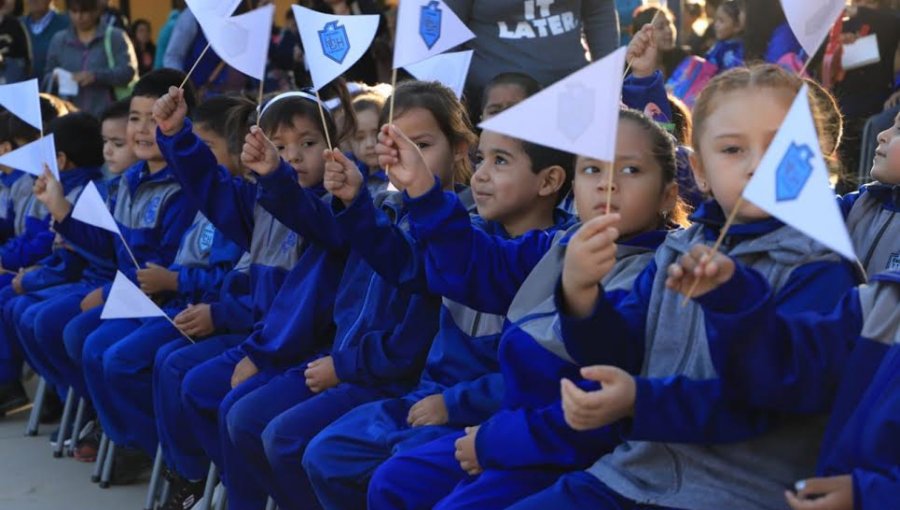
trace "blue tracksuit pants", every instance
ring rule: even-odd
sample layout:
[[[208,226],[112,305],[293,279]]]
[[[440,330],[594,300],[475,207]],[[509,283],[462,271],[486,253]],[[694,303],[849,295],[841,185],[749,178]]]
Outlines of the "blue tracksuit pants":
[[[458,429],[446,426],[433,426],[411,427],[407,422],[409,410],[419,399],[414,396],[373,402],[359,406],[346,414],[319,433],[307,448],[303,458],[303,466],[319,500],[324,507],[331,509],[356,509],[365,507],[368,482],[376,468],[396,453],[424,444],[445,435],[456,433]]]
[[[183,382],[187,372],[202,363],[220,355],[244,340],[245,334],[213,336],[193,344],[182,338],[170,342],[157,351],[153,371],[153,401],[157,433],[162,446],[164,459],[167,466],[189,480],[200,480],[206,475],[210,460],[201,447],[195,434],[191,428],[186,426],[186,415],[181,396]]]
[[[509,510],[543,510],[556,508],[578,510],[673,510],[658,506],[635,503],[615,493],[598,479],[586,471],[580,471],[565,475],[556,483],[549,488],[523,500],[509,508]]]
[[[10,384],[20,380],[23,363],[23,354],[18,337],[17,324],[17,315],[22,313],[29,306],[37,302],[36,298],[25,295],[21,296],[15,293],[11,286],[0,289],[0,333],[0,385]]]

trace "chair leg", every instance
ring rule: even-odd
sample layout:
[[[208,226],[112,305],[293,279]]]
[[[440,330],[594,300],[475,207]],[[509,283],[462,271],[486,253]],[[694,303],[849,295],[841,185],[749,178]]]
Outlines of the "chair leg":
[[[92,473],[91,480],[94,483],[98,483],[101,479],[109,444],[109,437],[104,433],[101,437],[94,468]]]
[[[223,484],[219,483],[216,488],[216,491],[214,495],[214,504],[213,508],[216,510],[225,510],[227,506],[227,494],[225,488]]]
[[[70,387],[67,393],[64,409],[61,421],[59,425],[59,429],[56,446],[53,450],[53,457],[58,458],[62,457],[64,445],[66,439],[65,435],[65,431],[69,424],[73,409],[75,396],[74,393],[74,389]]]
[[[71,434],[69,447],[65,449],[67,455],[71,457],[74,454],[83,424],[86,402],[84,398],[80,398],[78,402],[77,408]]]
[[[276,505],[274,500],[270,497],[267,502],[266,509],[267,510],[277,510],[277,505]]]
[[[161,445],[158,445],[155,458],[147,494],[145,503],[144,510],[153,510],[155,506],[162,473],[162,452]]]
[[[105,459],[104,459],[102,475],[99,485],[101,488],[105,489],[110,487],[112,473],[115,455],[115,451],[116,445],[111,441],[109,441]]]
[[[45,378],[40,378],[36,391],[35,398],[28,420],[25,433],[26,436],[36,436],[38,433],[40,420],[40,416],[44,403],[45,397],[47,390],[47,384]]]
[[[218,469],[216,465],[210,462],[210,467],[208,473],[203,496],[196,506],[196,510],[210,510],[213,505],[213,497],[219,475]]]

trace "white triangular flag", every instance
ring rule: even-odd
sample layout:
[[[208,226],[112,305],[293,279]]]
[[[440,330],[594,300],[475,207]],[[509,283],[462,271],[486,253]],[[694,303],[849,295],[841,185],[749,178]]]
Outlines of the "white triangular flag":
[[[57,160],[57,152],[55,146],[55,140],[53,134],[50,134],[4,155],[0,156],[0,165],[4,165],[33,175],[40,176],[44,174],[44,165],[49,166],[52,174],[59,180],[59,172]]]
[[[405,69],[415,78],[422,81],[438,81],[454,91],[457,97],[461,99],[473,54],[472,50],[465,51],[446,53],[437,55],[425,60],[406,66]]]
[[[451,49],[472,39],[476,36],[442,0],[401,0],[398,8],[393,66],[396,69],[421,61]]]
[[[230,17],[235,11],[243,0],[186,0],[186,4],[197,21],[206,34],[209,27],[219,21]]]
[[[11,113],[37,129],[43,131],[42,119],[41,115],[38,80],[33,79],[27,81],[9,84],[0,86],[0,106],[4,107]]]
[[[782,8],[793,33],[807,54],[808,58],[812,58],[838,18],[843,13],[845,6],[845,0],[781,0]]]
[[[572,74],[522,102],[481,123],[481,128],[560,150],[609,162],[614,160],[623,73],[626,49],[623,47],[606,57]]]
[[[322,13],[296,5],[292,6],[304,50],[304,56],[310,72],[315,89],[319,90],[354,65],[368,50],[377,32],[380,19],[379,15],[354,15],[340,16]]]
[[[101,319],[114,319],[160,317],[166,317],[165,312],[161,309],[121,272],[117,273],[101,313]]]
[[[205,28],[204,32],[211,46],[218,56],[230,66],[251,77],[260,80],[264,79],[266,65],[275,11],[275,6],[271,4],[241,15],[215,21]]]
[[[807,86],[803,86],[752,178],[743,191],[743,197],[771,215],[851,260],[857,259],[844,221],[829,182],[827,169],[820,149],[819,142],[807,96]]]
[[[117,223],[107,207],[106,203],[101,196],[94,183],[91,180],[84,188],[75,205],[71,214],[72,218],[80,221],[109,231],[120,236],[122,234]]]

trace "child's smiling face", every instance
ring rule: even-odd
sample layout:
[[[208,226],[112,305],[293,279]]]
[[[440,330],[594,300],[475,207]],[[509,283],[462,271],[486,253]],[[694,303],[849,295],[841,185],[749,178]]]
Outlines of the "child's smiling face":
[[[157,163],[165,163],[156,141],[156,124],[152,112],[157,99],[152,97],[132,97],[130,105],[130,110],[126,132],[128,141],[132,148],[136,157],[140,160]]]

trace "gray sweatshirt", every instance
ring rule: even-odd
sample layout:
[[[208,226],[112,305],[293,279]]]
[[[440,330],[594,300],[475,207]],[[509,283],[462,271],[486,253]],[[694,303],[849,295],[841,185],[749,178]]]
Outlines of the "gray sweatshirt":
[[[86,45],[81,42],[71,27],[54,35],[50,43],[45,71],[44,83],[46,89],[52,81],[53,70],[58,67],[73,73],[90,70],[95,76],[95,82],[86,87],[79,87],[79,93],[75,98],[71,98],[80,109],[99,117],[109,104],[114,101],[113,88],[128,85],[137,73],[137,58],[129,37],[121,29],[113,28],[110,37],[110,44],[115,66],[110,67],[105,47],[105,28],[101,25],[92,41]]]
[[[484,85],[499,73],[513,71],[523,72],[532,76],[544,86],[549,85],[586,65],[587,60],[581,38],[584,33],[592,60],[600,59],[618,47],[619,29],[614,0],[444,0],[477,37],[467,44],[475,53],[466,86],[479,94]]]

